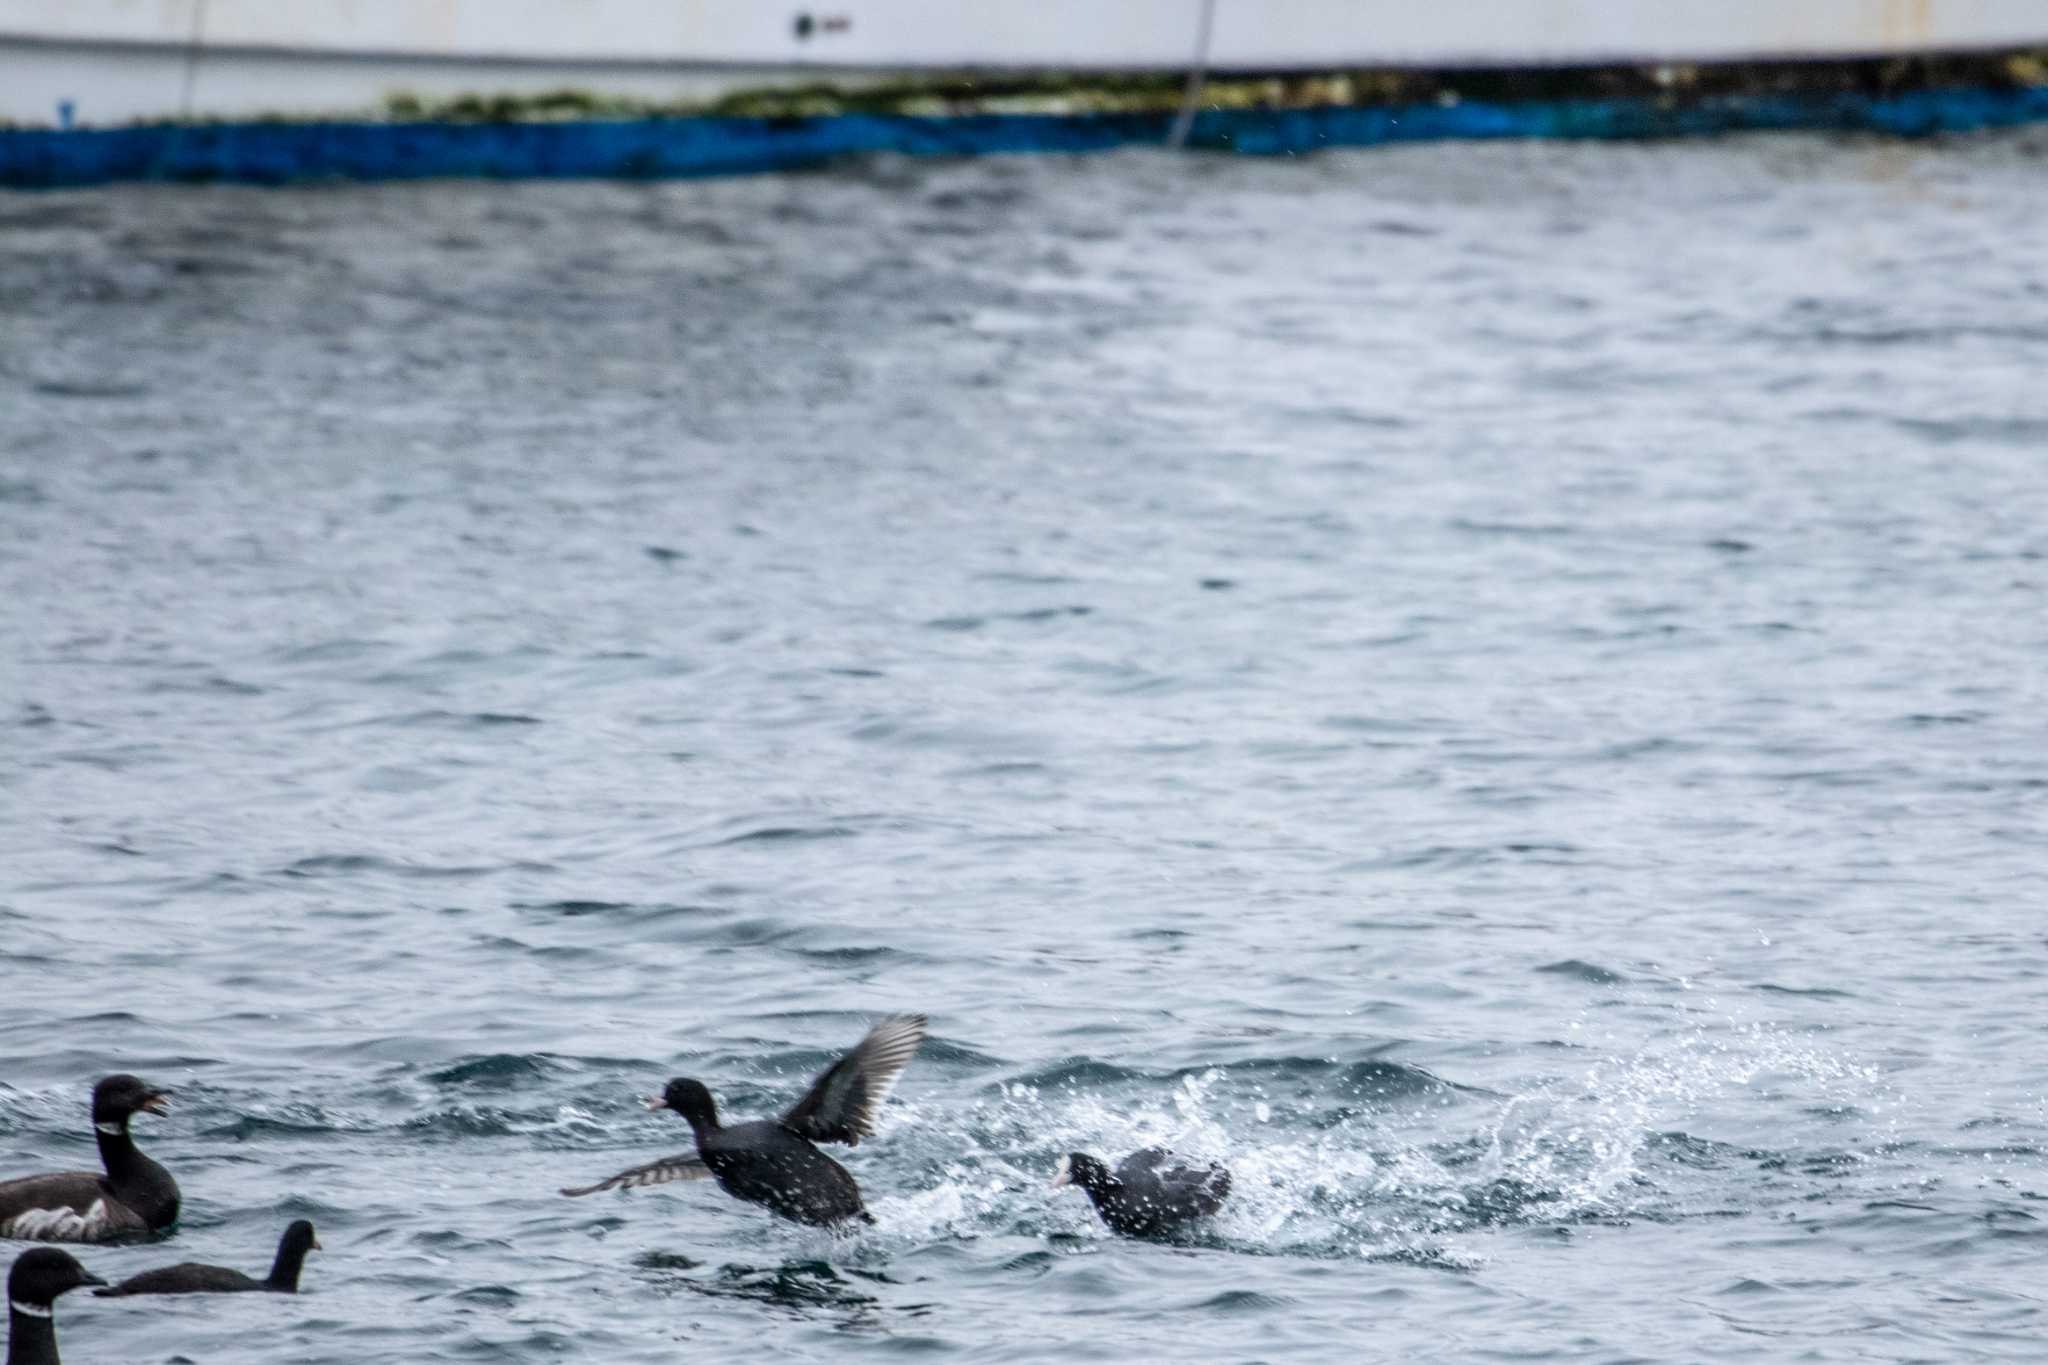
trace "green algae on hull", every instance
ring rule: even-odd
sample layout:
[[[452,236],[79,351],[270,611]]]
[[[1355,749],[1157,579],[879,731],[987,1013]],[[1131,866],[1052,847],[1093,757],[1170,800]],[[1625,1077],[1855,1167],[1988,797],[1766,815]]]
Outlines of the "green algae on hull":
[[[1437,70],[1386,68],[1279,73],[1229,72],[1213,74],[1201,87],[1203,108],[1245,110],[1399,106],[1479,100],[1505,104],[1587,98],[1643,97],[1677,105],[1696,100],[1746,96],[1851,94],[1881,97],[1938,88],[2026,89],[2048,85],[2048,48],[1968,54],[1933,54],[1868,59]],[[1185,76],[1176,72],[1110,73],[1025,72],[997,74],[961,73],[750,87],[707,99],[655,101],[568,88],[531,95],[468,94],[442,99],[397,92],[386,99],[380,115],[396,122],[503,123],[698,117],[819,118],[850,114],[933,117],[991,114],[1094,115],[1172,112],[1184,97]]]

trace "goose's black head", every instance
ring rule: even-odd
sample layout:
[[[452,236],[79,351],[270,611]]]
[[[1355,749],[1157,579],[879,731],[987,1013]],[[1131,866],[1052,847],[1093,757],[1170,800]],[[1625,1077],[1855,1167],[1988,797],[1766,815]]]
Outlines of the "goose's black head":
[[[95,1123],[125,1124],[134,1113],[142,1111],[160,1115],[167,1112],[166,1098],[169,1092],[151,1086],[136,1076],[125,1074],[117,1074],[102,1079],[94,1089],[93,1116]]]
[[[57,1297],[70,1290],[89,1285],[106,1285],[106,1281],[86,1271],[71,1254],[53,1247],[40,1247],[25,1252],[15,1261],[8,1279],[8,1297],[12,1303],[46,1310]]]
[[[1078,1185],[1092,1196],[1113,1187],[1116,1182],[1108,1167],[1090,1154],[1075,1152],[1062,1157],[1051,1184],[1054,1189],[1071,1184]]]
[[[309,1220],[299,1219],[288,1226],[280,1242],[280,1251],[301,1259],[308,1251],[321,1249],[313,1224]]]
[[[719,1126],[715,1102],[709,1090],[700,1082],[685,1078],[671,1079],[660,1097],[649,1101],[649,1109],[671,1109],[682,1115],[694,1129],[702,1128],[715,1129]]]

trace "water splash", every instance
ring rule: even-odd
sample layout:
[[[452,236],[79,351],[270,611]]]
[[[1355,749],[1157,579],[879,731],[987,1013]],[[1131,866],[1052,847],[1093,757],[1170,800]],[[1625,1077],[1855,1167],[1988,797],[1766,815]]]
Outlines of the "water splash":
[[[1410,1090],[1361,1109],[1347,1092],[1277,1097],[1260,1064],[1214,1068],[1161,1085],[1132,1074],[1090,1087],[1064,1066],[1056,1083],[1004,1082],[963,1112],[905,1104],[891,1127],[913,1154],[927,1154],[918,1189],[871,1200],[883,1227],[873,1236],[890,1244],[1019,1234],[1088,1243],[1109,1237],[1081,1197],[1047,1188],[1058,1158],[1070,1150],[1114,1157],[1155,1144],[1232,1168],[1233,1192],[1222,1214],[1189,1235],[1193,1243],[1249,1254],[1401,1260],[1453,1268],[1476,1268],[1490,1255],[1490,1235],[1518,1226],[1689,1216],[1724,1206],[1718,1185],[1732,1165],[1751,1171],[1781,1154],[1687,1132],[1704,1111],[1718,1111],[1745,1088],[1802,1092],[1814,1105],[1857,1114],[1883,1109],[1884,1078],[1803,1036],[1723,1018],[1622,1051],[1589,1051],[1585,1063],[1503,1095],[1448,1085],[1439,1094]]]

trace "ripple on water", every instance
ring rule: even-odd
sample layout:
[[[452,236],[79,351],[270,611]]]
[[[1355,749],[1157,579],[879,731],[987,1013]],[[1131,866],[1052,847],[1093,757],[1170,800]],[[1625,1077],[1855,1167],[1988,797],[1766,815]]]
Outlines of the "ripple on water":
[[[426,1074],[424,1080],[443,1087],[494,1090],[528,1088],[562,1069],[562,1063],[547,1054],[520,1054],[500,1053],[466,1058],[453,1065]]]
[[[1538,972],[1569,978],[1593,985],[1614,986],[1625,984],[1629,979],[1620,973],[1604,967],[1577,959],[1565,959],[1536,968]]]

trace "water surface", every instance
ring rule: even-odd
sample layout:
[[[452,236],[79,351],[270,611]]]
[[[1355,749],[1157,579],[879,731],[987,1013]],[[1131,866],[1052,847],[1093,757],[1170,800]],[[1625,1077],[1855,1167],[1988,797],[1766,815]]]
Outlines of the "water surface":
[[[823,174],[726,182],[119,190],[0,199],[0,1176],[91,1161],[86,1089],[117,1067],[178,1089],[142,1139],[184,1182],[185,1221],[167,1246],[91,1250],[101,1275],[192,1257],[260,1271],[291,1217],[321,1226],[300,1300],[63,1303],[60,1333],[78,1359],[370,1362],[714,1359],[1690,1360],[2039,1358],[2048,1181],[2042,905],[2048,476],[2048,141],[2031,134],[1920,145],[1796,138],[1634,146],[1424,145],[1278,162],[1152,155],[855,165]],[[934,1021],[877,1139],[847,1156],[881,1222],[850,1240],[792,1229],[697,1184],[571,1202],[553,1191],[686,1146],[683,1126],[640,1105],[671,1074],[702,1076],[742,1116],[775,1113],[877,1014],[910,1007]],[[1065,1150],[1118,1154],[1154,1139],[1233,1165],[1238,1196],[1211,1228],[1175,1247],[1115,1242],[1047,1178]]]

